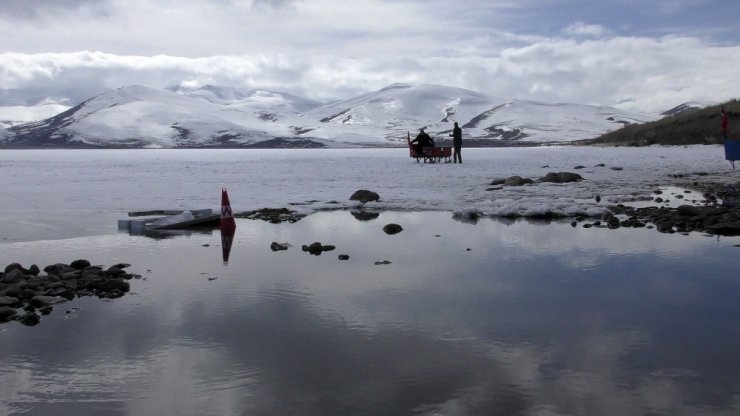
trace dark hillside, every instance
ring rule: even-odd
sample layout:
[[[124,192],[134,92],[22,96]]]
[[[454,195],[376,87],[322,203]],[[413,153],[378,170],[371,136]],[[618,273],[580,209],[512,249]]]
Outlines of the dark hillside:
[[[723,140],[720,122],[721,104],[701,109],[688,110],[672,116],[668,116],[656,121],[647,123],[630,125],[616,131],[605,134],[595,139],[581,141],[576,144],[608,145],[621,146],[644,146],[656,144],[667,145],[712,144],[721,144]],[[740,102],[736,99],[724,104],[729,120],[729,138],[740,139]]]

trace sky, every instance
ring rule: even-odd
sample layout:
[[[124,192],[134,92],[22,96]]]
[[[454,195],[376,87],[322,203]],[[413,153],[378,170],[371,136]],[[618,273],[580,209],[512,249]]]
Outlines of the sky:
[[[740,1],[729,0],[247,0],[0,0],[0,90],[33,90],[42,95],[66,94],[80,99],[125,85],[142,84],[157,87],[197,87],[209,84],[227,87],[270,89],[324,101],[345,99],[396,83],[433,84],[465,88],[498,97],[541,101],[607,105],[631,111],[660,112],[687,101],[714,103],[740,97]]]

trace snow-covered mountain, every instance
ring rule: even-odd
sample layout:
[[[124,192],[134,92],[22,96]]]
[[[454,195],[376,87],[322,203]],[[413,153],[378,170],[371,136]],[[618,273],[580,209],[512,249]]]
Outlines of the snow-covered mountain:
[[[395,84],[377,91],[325,105],[292,95],[262,90],[246,90],[208,86],[196,89],[158,89],[142,86],[129,86],[96,96],[54,117],[9,128],[0,138],[2,144],[20,146],[171,147],[232,147],[383,146],[404,144],[407,132],[414,134],[422,126],[434,137],[446,140],[455,120],[463,127],[465,140],[472,145],[500,145],[568,141],[595,137],[628,124],[656,120],[657,116],[625,112],[609,107],[568,104],[550,104],[493,97],[468,90],[443,86]]]
[[[674,116],[683,112],[691,110],[700,109],[714,105],[718,103],[707,102],[689,101],[681,104],[663,112],[659,115],[666,116]]]
[[[353,137],[357,141],[367,140],[371,142],[383,141],[391,143],[405,140],[407,130],[415,134],[417,129],[424,128],[433,136],[447,138],[456,120],[463,129],[464,136],[481,144],[485,142],[511,144],[526,142],[540,143],[578,140],[597,136],[632,123],[638,123],[655,120],[656,116],[626,112],[609,107],[568,104],[551,104],[487,96],[470,90],[432,85],[418,85],[395,84],[381,90],[343,101],[317,108],[305,114],[304,118],[320,122],[310,134],[327,139],[334,137]]]
[[[5,128],[26,123],[37,121],[52,117],[78,104],[93,95],[104,92],[82,88],[73,90],[61,88],[52,89],[42,88],[24,88],[22,89],[0,89],[0,128]]]

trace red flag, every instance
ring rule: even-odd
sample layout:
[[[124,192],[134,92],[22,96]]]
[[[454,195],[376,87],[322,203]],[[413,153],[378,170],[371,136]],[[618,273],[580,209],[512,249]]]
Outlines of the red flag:
[[[728,130],[728,118],[726,113],[724,109],[724,107],[722,107],[721,118],[721,124],[723,132],[724,133],[726,133]]]

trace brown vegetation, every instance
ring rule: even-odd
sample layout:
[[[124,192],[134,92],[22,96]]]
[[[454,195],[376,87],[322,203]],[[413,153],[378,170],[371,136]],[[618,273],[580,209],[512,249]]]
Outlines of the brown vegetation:
[[[616,131],[605,134],[595,139],[580,141],[576,144],[623,146],[646,146],[655,144],[666,145],[713,144],[723,144],[723,136],[720,124],[721,105],[717,105],[700,109],[689,110],[648,123],[630,125]],[[740,134],[738,128],[740,124],[740,103],[737,99],[723,104],[730,121],[728,138],[740,139]]]

